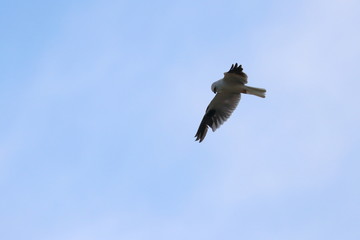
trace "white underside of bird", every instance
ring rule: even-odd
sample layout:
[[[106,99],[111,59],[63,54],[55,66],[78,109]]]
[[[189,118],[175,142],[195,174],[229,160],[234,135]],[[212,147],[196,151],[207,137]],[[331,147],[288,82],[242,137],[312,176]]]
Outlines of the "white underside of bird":
[[[262,88],[257,88],[244,85],[247,83],[247,76],[242,70],[242,66],[236,64],[231,67],[229,71],[224,73],[224,77],[217,81],[212,84],[211,89],[216,95],[210,103],[207,108],[204,116],[201,122],[198,130],[195,136],[197,141],[202,142],[206,135],[208,127],[209,127],[214,131],[220,127],[230,116],[237,106],[240,100],[241,93],[253,95],[260,97],[265,98],[265,94],[266,90]]]

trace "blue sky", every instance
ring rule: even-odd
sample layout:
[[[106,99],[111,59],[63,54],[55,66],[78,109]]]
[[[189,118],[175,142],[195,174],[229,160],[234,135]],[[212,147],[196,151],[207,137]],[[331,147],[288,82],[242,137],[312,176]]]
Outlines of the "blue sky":
[[[18,1],[3,1],[0,13],[1,38],[0,121],[0,233],[2,239],[73,240],[122,239],[126,240],[153,239],[284,239],[359,239],[360,206],[359,148],[360,120],[359,96],[360,56],[360,2],[351,0],[257,1],[60,1]],[[200,145],[193,138],[206,108],[213,96],[209,86],[236,62],[241,63],[249,77],[249,86],[267,88],[267,99],[244,96],[230,119],[216,133],[210,132]]]

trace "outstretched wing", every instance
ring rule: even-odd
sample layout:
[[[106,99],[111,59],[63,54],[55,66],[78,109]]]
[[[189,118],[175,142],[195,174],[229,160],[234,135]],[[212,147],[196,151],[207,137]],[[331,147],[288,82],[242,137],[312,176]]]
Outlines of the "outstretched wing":
[[[227,73],[225,73],[224,81],[227,82],[234,82],[238,83],[245,84],[249,81],[247,81],[247,76],[243,71],[242,65],[238,65],[236,62],[235,65],[233,63],[230,69]]]
[[[209,126],[214,131],[222,125],[230,116],[237,106],[240,100],[240,93],[235,93],[221,92],[216,94],[216,95],[210,103],[206,110],[206,112],[201,122],[197,132],[195,136],[197,141],[202,142],[206,135]]]

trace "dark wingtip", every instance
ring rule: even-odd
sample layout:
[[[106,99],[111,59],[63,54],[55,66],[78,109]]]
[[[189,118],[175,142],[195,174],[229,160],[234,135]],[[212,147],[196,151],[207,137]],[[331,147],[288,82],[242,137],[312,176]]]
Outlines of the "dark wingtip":
[[[232,69],[233,71],[234,65],[234,64],[232,64],[229,70],[229,73]]]
[[[233,63],[229,71],[227,72],[230,73],[235,73],[239,74],[242,73],[243,70],[242,65],[238,65],[238,63],[235,63],[235,66]]]
[[[207,111],[207,112],[204,116],[201,122],[197,132],[195,136],[196,138],[195,142],[196,141],[199,141],[199,143],[203,141],[207,133],[208,129],[208,127],[213,125],[213,116],[215,115],[216,111],[212,109],[211,109]]]
[[[207,133],[208,127],[205,123],[202,122],[200,125],[198,130],[195,136],[196,137],[195,141],[199,141],[200,144],[204,139]]]

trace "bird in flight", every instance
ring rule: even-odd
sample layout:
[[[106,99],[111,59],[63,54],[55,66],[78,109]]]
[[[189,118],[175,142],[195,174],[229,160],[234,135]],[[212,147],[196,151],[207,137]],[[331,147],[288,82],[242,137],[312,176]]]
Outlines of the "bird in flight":
[[[224,77],[211,85],[211,90],[216,94],[215,96],[208,106],[195,136],[197,141],[202,142],[207,134],[208,126],[214,131],[220,127],[230,116],[237,106],[240,100],[241,93],[249,94],[264,98],[266,90],[262,88],[257,88],[244,85],[247,84],[247,75],[243,71],[242,65],[238,65],[237,63],[232,65],[229,71],[224,73]]]

